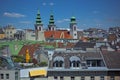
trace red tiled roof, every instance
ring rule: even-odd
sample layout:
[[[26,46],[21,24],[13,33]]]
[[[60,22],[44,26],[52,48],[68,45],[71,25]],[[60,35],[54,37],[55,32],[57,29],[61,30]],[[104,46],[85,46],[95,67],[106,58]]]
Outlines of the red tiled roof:
[[[59,30],[61,31],[46,31],[44,32],[45,38],[49,38],[60,39],[72,39],[72,36],[71,36],[69,31],[65,31]]]
[[[30,45],[24,45],[20,51],[18,55],[22,55],[25,56],[27,48],[29,51],[30,57],[33,58],[33,53],[37,50],[40,45],[41,44],[32,44]]]

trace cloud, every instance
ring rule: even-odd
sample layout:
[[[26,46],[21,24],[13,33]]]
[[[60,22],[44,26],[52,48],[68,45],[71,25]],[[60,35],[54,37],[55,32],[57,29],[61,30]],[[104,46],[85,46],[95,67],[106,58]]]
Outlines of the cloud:
[[[70,21],[70,19],[65,18],[67,19],[58,20],[57,23],[61,23]]]
[[[53,6],[55,4],[53,2],[47,3],[48,2],[43,2],[42,5],[44,6],[48,5],[49,6]]]
[[[12,12],[14,13],[6,12],[2,15],[9,17],[17,18],[24,17],[25,17],[25,15],[18,13],[16,13]]]
[[[25,24],[31,24],[31,22],[29,21],[21,21],[18,23]]]
[[[93,14],[97,14],[101,12],[99,11],[93,11]]]
[[[70,21],[70,19],[63,19],[63,21]]]
[[[55,4],[52,2],[49,3],[51,7],[52,6]]]
[[[43,2],[42,5],[45,6],[46,4],[47,3]]]

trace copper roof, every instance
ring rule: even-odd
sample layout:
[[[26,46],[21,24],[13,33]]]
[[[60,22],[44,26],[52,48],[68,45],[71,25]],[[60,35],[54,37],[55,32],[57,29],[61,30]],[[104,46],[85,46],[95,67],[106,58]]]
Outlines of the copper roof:
[[[27,48],[29,51],[30,57],[33,57],[33,53],[39,48],[40,44],[32,44],[30,45],[24,45],[21,49],[19,53],[19,55],[25,55],[26,53]]]

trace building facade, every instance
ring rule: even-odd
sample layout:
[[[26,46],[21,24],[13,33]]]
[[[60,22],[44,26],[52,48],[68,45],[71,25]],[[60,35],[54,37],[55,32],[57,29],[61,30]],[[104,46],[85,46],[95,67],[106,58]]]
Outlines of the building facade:
[[[35,37],[36,35],[35,40],[40,41],[45,41],[44,32],[43,28],[43,24],[41,18],[39,10],[38,9],[37,17],[36,17],[35,30]]]
[[[35,31],[30,29],[26,29],[25,32],[25,40],[31,40],[35,41],[36,39]]]
[[[15,40],[24,40],[25,38],[25,31],[23,30],[16,30],[16,33],[14,35]]]
[[[71,17],[70,22],[70,30],[60,30],[56,28],[54,17],[53,13],[50,14],[50,17],[48,27],[49,28],[45,29],[44,28],[41,18],[39,10],[38,11],[36,19],[35,28],[34,33],[35,31],[34,37],[27,37],[31,35],[29,34],[31,33],[25,32],[28,36],[24,36],[28,38],[25,39],[31,40],[42,41],[53,42],[57,42],[55,41],[60,42],[65,42],[63,41],[68,40],[72,42],[72,41],[75,42],[77,41],[75,40],[78,40],[77,25],[76,18],[75,17]]]
[[[5,33],[5,37],[8,39],[14,39],[14,35],[16,32],[16,28],[15,28],[11,25],[7,25],[9,26],[6,26],[4,30]]]
[[[5,33],[4,33],[2,28],[0,28],[0,39],[4,39],[5,37]]]
[[[14,63],[12,61],[10,57],[0,56],[0,80],[20,80],[20,70],[15,69]]]
[[[92,51],[85,51],[87,52],[80,51],[76,50],[78,51],[73,50],[75,51],[58,52],[54,53],[51,60],[50,61],[49,67],[48,70],[48,79],[51,80],[120,80],[120,67],[118,64],[117,66],[118,62],[119,61],[115,62],[114,61],[115,61],[119,58],[117,56],[116,59],[113,59],[109,61],[113,62],[112,61],[114,62],[112,63],[107,62],[110,60],[106,57],[109,56],[110,59],[113,57],[111,56],[115,54],[113,53],[112,55],[109,51],[107,54],[103,54],[105,53],[99,50],[95,50],[91,52]],[[117,53],[115,55],[118,56]],[[118,53],[120,53],[119,51]]]
[[[19,70],[0,70],[0,80],[20,80],[20,75]]]

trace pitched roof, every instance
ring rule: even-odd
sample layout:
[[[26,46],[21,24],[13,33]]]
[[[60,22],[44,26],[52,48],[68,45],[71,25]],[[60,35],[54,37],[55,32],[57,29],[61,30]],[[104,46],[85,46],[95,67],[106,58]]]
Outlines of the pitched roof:
[[[79,58],[81,62],[82,60],[83,62],[90,59],[100,59],[101,61],[102,57],[99,52],[88,52],[84,53],[78,52],[71,52],[73,51],[69,52],[57,52],[57,51],[52,55],[52,59],[50,63],[50,67],[52,68],[53,67],[52,63],[53,63],[55,57],[59,56],[63,57],[66,65],[65,64],[65,68],[69,68],[70,67],[69,63],[71,62],[69,61],[72,56],[75,56]],[[76,59],[76,58],[75,57],[75,59]]]
[[[86,53],[78,52],[71,52],[73,51],[69,52],[61,52],[61,53],[56,51],[54,55],[53,53],[53,58],[56,56],[64,56],[64,58],[67,58],[71,56],[78,56],[82,59],[83,56],[85,60],[88,59],[102,59],[102,57],[99,52],[100,51],[94,52],[84,52]]]
[[[107,51],[102,51],[102,54],[106,63],[107,67],[110,69],[120,69],[120,52],[116,51],[109,51],[105,50]]]
[[[19,55],[25,55],[26,53],[27,48],[29,51],[30,57],[33,57],[34,52],[39,48],[40,44],[32,44],[30,45],[24,45],[21,50],[20,49]]]
[[[95,44],[96,43],[90,42],[83,42],[79,41],[79,43],[78,41],[74,47],[85,48],[94,48]]]
[[[60,39],[72,39],[72,36],[71,36],[69,31],[59,30],[57,31],[46,31],[44,32],[45,38],[49,38]]]

